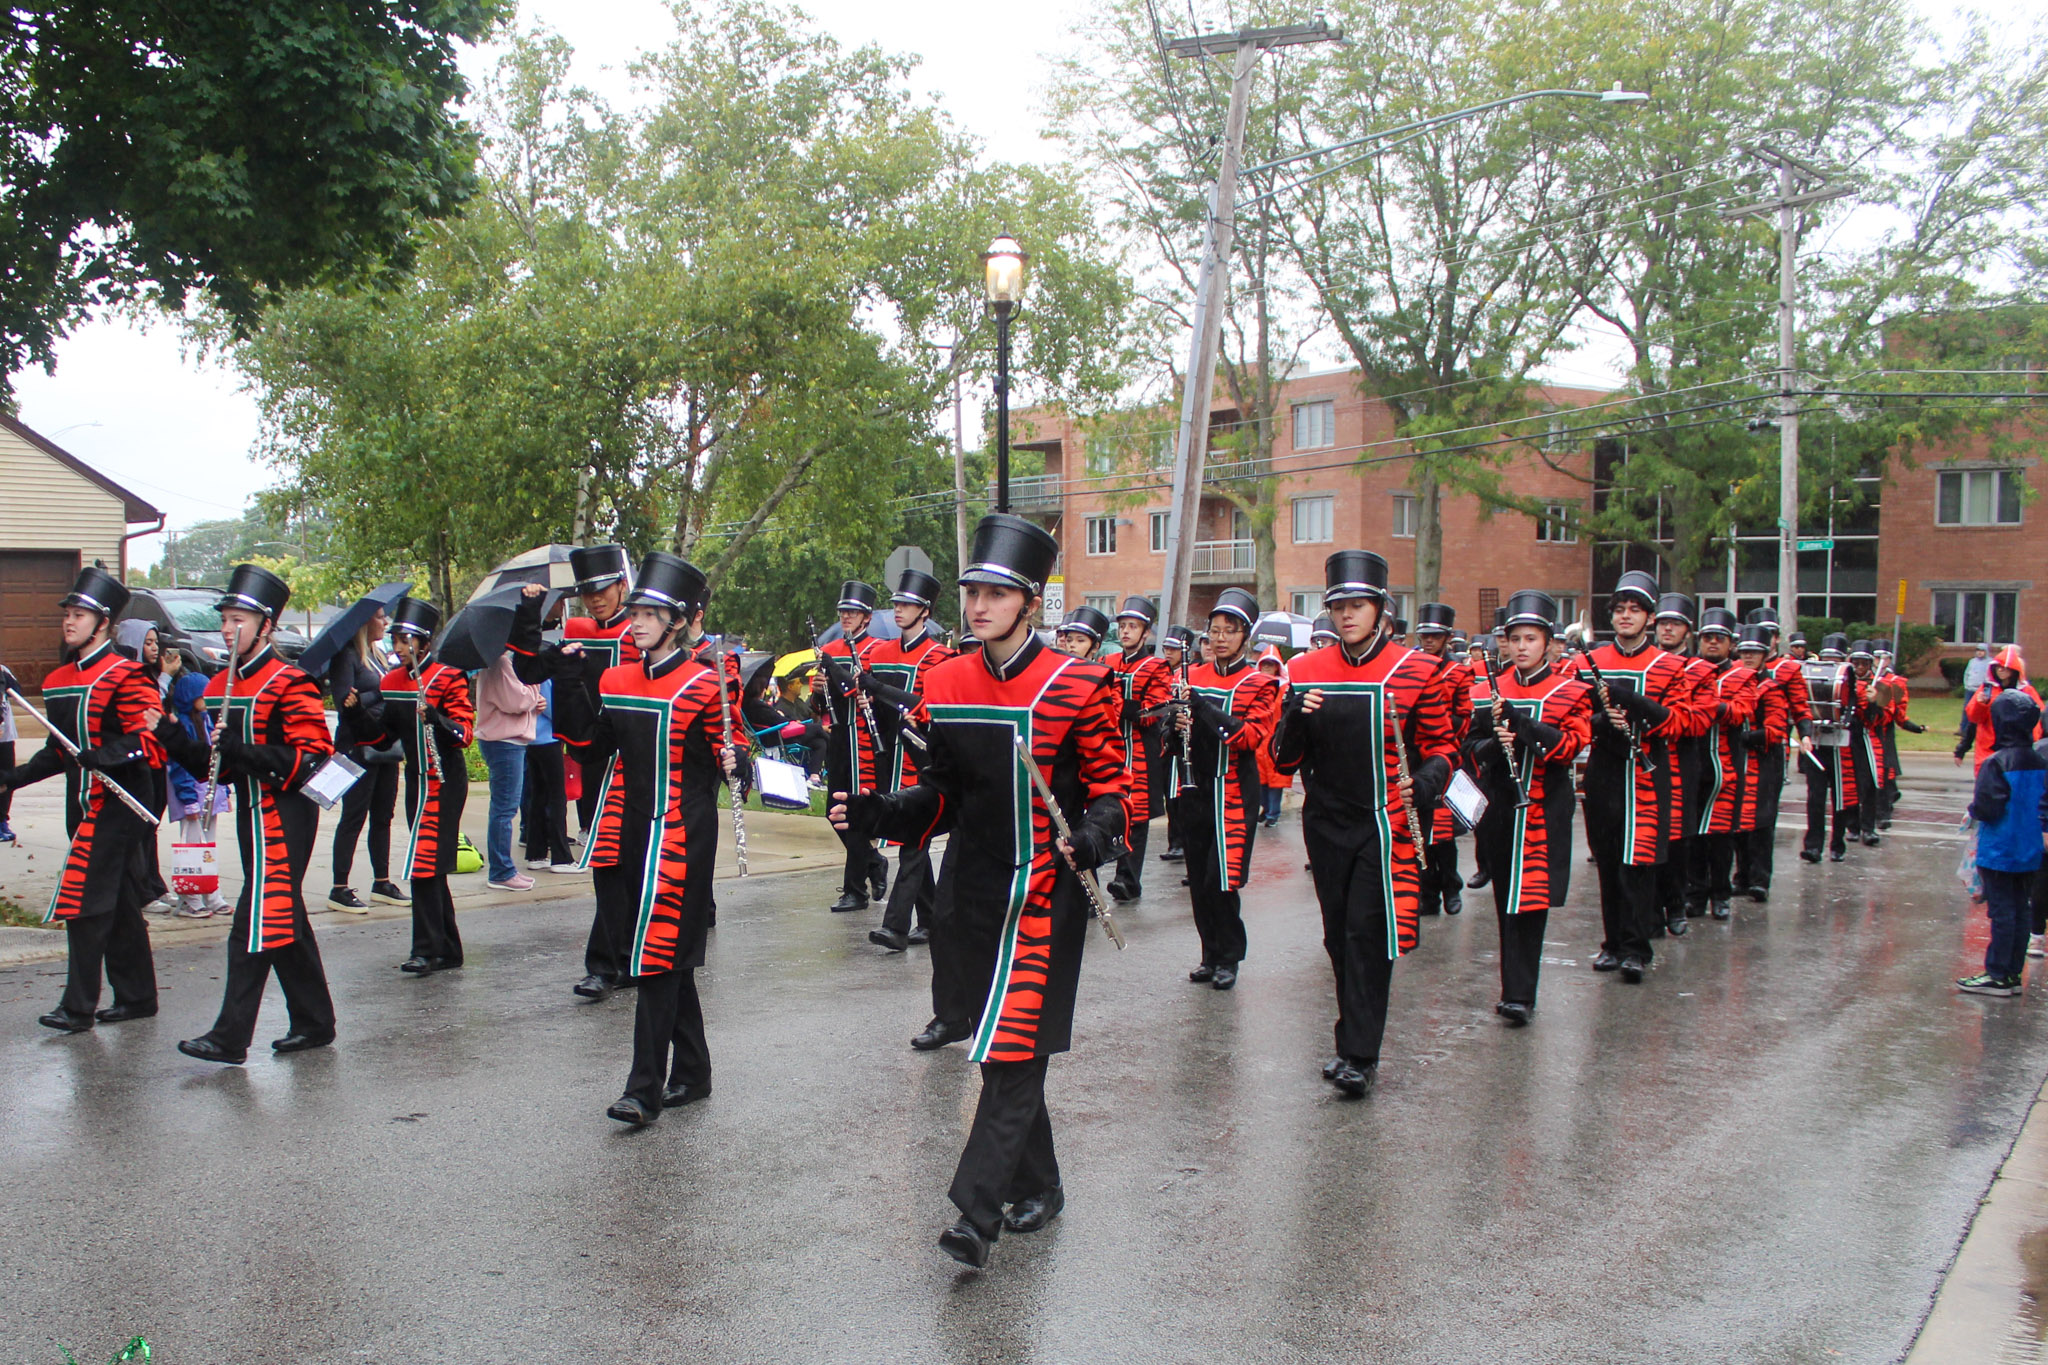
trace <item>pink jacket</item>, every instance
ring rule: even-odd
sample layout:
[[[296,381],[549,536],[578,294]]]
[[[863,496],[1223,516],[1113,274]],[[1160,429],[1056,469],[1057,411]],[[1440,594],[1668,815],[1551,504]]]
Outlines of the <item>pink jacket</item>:
[[[513,671],[510,651],[497,658],[493,665],[478,676],[476,695],[476,738],[481,741],[531,743],[535,735],[535,716],[542,702],[541,689],[519,681]]]

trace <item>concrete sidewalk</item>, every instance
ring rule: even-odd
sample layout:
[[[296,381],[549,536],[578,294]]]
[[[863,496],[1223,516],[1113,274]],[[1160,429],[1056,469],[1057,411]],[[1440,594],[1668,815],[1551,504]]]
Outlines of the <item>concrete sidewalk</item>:
[[[15,792],[11,821],[19,842],[0,846],[0,898],[39,916],[51,900],[68,846],[62,819],[63,785],[56,779]],[[751,810],[746,813],[750,875],[755,877],[841,866],[845,851],[824,819],[807,815]],[[489,889],[484,872],[450,877],[457,912],[497,906],[581,899],[589,897],[589,876],[534,872],[535,888],[524,893]],[[408,907],[373,905],[366,916],[330,911],[324,903],[330,884],[332,828],[339,812],[325,812],[304,889],[316,925],[326,921],[366,921],[409,917]],[[0,926],[0,967],[63,958],[67,949],[60,925],[41,928]],[[225,940],[229,916],[195,919],[149,915],[152,943],[158,947]],[[489,799],[488,785],[472,782],[461,827],[479,849],[484,848]],[[241,879],[231,824],[224,818],[219,829],[222,892],[232,902],[240,892]],[[722,814],[717,877],[724,880],[738,875],[729,814]],[[370,874],[366,850],[358,848],[352,877],[357,892],[367,900]],[[403,811],[393,820],[393,863],[403,859],[407,833]],[[168,867],[173,827],[159,832],[161,865]]]

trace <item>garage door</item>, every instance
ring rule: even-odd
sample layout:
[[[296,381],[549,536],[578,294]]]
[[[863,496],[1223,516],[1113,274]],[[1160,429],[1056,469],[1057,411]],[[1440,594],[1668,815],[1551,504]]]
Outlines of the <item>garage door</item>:
[[[81,565],[77,551],[0,551],[0,661],[13,670],[28,693],[39,692],[45,675],[60,663],[62,646],[58,623],[58,600],[70,590]]]

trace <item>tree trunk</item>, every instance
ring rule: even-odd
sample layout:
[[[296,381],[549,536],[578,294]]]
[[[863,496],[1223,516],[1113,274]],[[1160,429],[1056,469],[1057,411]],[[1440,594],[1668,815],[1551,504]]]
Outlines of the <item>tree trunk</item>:
[[[1424,602],[1440,600],[1442,557],[1441,484],[1426,462],[1418,468],[1416,478],[1418,524],[1416,533],[1414,603],[1417,608]]]

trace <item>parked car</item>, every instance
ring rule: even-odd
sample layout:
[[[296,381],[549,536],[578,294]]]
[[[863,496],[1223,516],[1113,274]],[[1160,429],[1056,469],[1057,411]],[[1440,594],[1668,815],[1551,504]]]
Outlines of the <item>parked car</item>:
[[[215,606],[223,590],[204,587],[136,588],[120,619],[143,619],[156,627],[161,648],[177,648],[184,656],[187,664],[211,675],[224,666],[227,657],[219,613]],[[273,633],[274,646],[282,659],[295,660],[310,643],[302,632],[280,624]]]

